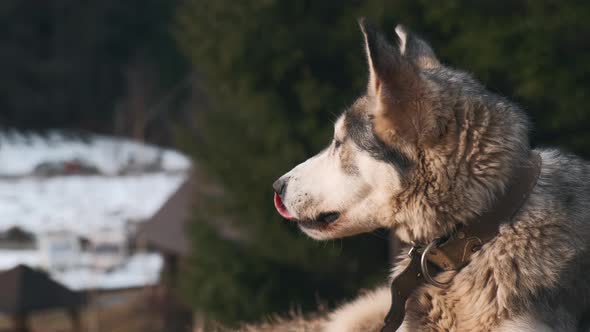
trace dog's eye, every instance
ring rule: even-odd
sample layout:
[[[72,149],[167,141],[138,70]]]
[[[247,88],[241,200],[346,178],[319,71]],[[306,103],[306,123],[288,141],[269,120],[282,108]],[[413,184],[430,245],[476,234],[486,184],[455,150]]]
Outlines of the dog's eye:
[[[335,139],[334,140],[334,145],[335,149],[339,148],[341,146],[342,142],[342,141]]]

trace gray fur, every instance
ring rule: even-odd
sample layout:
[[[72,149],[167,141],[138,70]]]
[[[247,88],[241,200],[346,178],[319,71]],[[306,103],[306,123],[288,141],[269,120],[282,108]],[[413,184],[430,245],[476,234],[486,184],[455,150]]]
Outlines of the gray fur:
[[[531,150],[528,139],[529,123],[525,115],[516,105],[489,91],[466,73],[440,64],[429,45],[404,28],[396,29],[400,40],[399,47],[392,46],[372,27],[360,22],[366,39],[370,78],[367,94],[343,115],[347,133],[362,151],[390,163],[402,179],[401,188],[390,192],[390,205],[381,211],[379,224],[389,226],[404,241],[429,242],[448,233],[458,224],[471,222],[484,211],[492,207],[496,197],[508,189],[511,174],[529,155]],[[587,331],[590,306],[590,165],[580,158],[554,150],[537,150],[543,159],[541,175],[533,191],[511,224],[501,226],[498,236],[483,247],[461,271],[444,273],[437,277],[452,282],[447,290],[428,285],[417,290],[408,301],[406,319],[399,331]],[[382,292],[388,292],[387,287],[375,291],[373,298],[360,298],[363,310],[353,302],[334,312],[323,327],[328,331],[379,330],[389,304]],[[353,218],[334,222],[330,237],[343,236],[369,230],[379,223],[364,221],[362,226],[345,224],[359,221]],[[407,257],[402,257],[394,276],[407,262]],[[324,238],[317,232],[313,237]]]

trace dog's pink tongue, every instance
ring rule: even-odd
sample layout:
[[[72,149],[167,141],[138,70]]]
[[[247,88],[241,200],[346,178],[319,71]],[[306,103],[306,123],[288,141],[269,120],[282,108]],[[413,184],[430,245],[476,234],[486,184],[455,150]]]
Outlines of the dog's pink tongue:
[[[291,220],[295,218],[289,213],[287,209],[284,205],[279,195],[275,192],[274,195],[274,204],[276,209],[281,216],[286,219]]]

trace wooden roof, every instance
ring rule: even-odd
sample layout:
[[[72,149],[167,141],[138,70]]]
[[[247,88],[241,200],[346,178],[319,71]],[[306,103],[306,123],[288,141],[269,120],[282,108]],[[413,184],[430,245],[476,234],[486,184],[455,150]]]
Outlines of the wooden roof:
[[[33,269],[24,265],[20,265],[12,269],[0,273],[0,312],[15,314],[24,314],[34,311],[55,308],[63,308],[74,309],[84,304],[84,298],[82,294],[71,290],[50,278],[46,273]]]
[[[193,199],[195,181],[194,176],[189,176],[188,178],[151,219],[141,225],[138,232],[137,241],[164,252],[184,256],[188,254],[190,249],[190,244],[187,236],[188,232],[186,228],[192,216]]]

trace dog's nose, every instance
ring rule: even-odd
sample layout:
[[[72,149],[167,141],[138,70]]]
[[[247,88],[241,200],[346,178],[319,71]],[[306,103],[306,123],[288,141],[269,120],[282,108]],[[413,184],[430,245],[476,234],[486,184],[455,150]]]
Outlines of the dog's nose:
[[[276,193],[280,196],[282,197],[283,195],[286,190],[288,181],[289,181],[289,177],[281,177],[273,183],[273,188]]]

